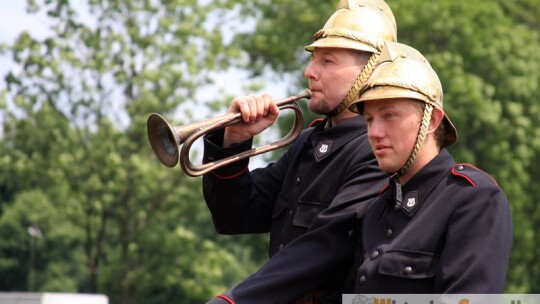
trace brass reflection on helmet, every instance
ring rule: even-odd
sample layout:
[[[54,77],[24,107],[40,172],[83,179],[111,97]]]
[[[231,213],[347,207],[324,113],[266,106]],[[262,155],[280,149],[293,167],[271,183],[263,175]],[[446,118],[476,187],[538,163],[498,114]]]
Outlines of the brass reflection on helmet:
[[[384,41],[397,41],[397,30],[395,18],[389,6],[382,0],[341,0],[336,10],[328,20],[322,29],[315,33],[315,42],[305,47],[306,50],[311,52],[317,47],[332,47],[353,49],[368,52],[376,53],[381,49]]]

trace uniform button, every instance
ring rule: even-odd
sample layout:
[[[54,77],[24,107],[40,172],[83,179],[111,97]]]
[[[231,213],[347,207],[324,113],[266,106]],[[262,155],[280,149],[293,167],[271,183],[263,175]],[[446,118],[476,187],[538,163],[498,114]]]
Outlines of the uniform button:
[[[464,168],[464,166],[462,165],[458,165],[456,169],[459,171],[462,171]]]
[[[407,274],[411,274],[413,270],[412,267],[408,266],[406,268],[405,266],[404,272]]]
[[[372,252],[371,257],[372,260],[377,258],[379,256],[379,252],[380,251],[376,250]]]
[[[367,280],[365,276],[361,276],[359,279],[359,283],[362,285],[363,285],[365,284]]]
[[[393,230],[390,228],[388,228],[387,232],[387,236],[388,238],[392,238],[393,234]]]
[[[284,245],[282,244],[279,245],[279,250],[281,250],[282,249]]]
[[[301,181],[300,177],[298,177],[296,181],[296,185],[300,185]]]

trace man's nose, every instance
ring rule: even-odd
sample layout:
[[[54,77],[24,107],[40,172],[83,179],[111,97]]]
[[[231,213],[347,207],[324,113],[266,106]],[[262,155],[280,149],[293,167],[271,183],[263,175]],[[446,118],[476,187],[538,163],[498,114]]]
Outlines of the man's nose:
[[[316,79],[317,75],[316,70],[314,66],[313,61],[306,66],[306,67],[304,71],[304,77],[310,79]]]
[[[374,120],[372,120],[370,124],[368,126],[368,137],[371,138],[380,138],[384,136],[384,129],[382,125],[376,121]]]

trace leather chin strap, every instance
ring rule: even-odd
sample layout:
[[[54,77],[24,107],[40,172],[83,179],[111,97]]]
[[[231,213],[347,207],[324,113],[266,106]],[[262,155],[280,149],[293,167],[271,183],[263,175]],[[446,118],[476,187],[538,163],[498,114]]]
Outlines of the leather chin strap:
[[[346,96],[337,107],[327,114],[325,116],[331,117],[335,116],[347,109],[348,109],[351,104],[359,98],[361,91],[363,91],[365,87],[365,83],[372,73],[375,67],[379,60],[380,54],[376,53],[372,53],[368,61],[358,76],[354,84],[349,91]]]

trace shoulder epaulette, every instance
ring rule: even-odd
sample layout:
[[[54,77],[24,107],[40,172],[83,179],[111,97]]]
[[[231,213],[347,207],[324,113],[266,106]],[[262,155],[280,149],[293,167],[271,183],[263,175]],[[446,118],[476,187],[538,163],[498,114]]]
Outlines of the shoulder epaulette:
[[[470,164],[466,164],[460,163],[462,164],[457,164],[452,167],[452,174],[459,177],[463,178],[469,182],[473,187],[477,187],[478,183],[479,183],[487,177],[496,185],[498,185],[495,179],[485,172],[478,168]]]

